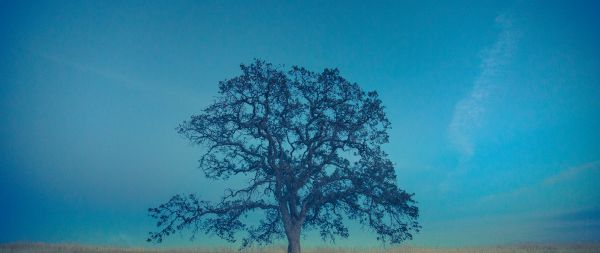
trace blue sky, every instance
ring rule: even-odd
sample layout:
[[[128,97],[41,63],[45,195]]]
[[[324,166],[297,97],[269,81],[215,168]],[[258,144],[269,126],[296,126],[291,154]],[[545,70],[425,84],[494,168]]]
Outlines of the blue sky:
[[[565,242],[598,241],[600,229],[600,30],[599,5],[586,2],[518,1],[438,3],[434,1],[344,2],[158,1],[50,1],[46,2],[4,1],[0,3],[0,121],[0,199],[0,242],[33,241],[149,246],[143,241],[153,225],[145,209],[163,202],[176,193],[197,192],[210,199],[222,194],[222,183],[205,180],[196,162],[201,148],[192,146],[173,130],[182,121],[208,104],[217,91],[217,82],[239,74],[239,63],[247,63],[256,57],[287,66],[298,65],[317,71],[327,67],[338,67],[343,76],[369,90],[379,91],[392,125],[390,142],[385,148],[396,165],[399,186],[415,194],[422,212],[423,229],[410,244],[421,246],[453,246],[535,242]],[[351,239],[338,241],[336,245],[378,245],[373,235],[353,225]],[[225,244],[214,237],[201,237],[191,244],[185,235],[172,237],[165,246]],[[304,240],[307,245],[321,244],[311,233]]]

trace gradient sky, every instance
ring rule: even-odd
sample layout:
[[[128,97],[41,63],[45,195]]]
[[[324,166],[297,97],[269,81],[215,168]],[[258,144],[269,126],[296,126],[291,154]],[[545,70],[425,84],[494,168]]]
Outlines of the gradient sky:
[[[521,1],[482,1],[443,3],[432,1],[349,2],[205,1],[0,1],[0,200],[0,242],[27,241],[68,242],[130,246],[153,246],[143,241],[154,226],[145,209],[166,201],[173,194],[196,192],[209,199],[221,196],[223,183],[205,180],[197,162],[201,149],[191,145],[173,130],[179,123],[206,106],[217,92],[217,82],[240,74],[239,63],[249,63],[255,57],[286,66],[299,65],[315,71],[337,66],[344,77],[380,94],[392,124],[390,143],[385,146],[397,168],[399,186],[415,194],[421,208],[423,229],[410,244],[420,246],[453,246],[535,242],[563,242],[600,241],[600,26],[600,5],[585,2]],[[379,245],[372,234],[353,225],[350,239],[337,241],[337,245]],[[215,237],[200,237],[190,244],[186,235],[168,238],[166,246],[225,245]],[[305,245],[320,245],[314,233],[304,239]]]

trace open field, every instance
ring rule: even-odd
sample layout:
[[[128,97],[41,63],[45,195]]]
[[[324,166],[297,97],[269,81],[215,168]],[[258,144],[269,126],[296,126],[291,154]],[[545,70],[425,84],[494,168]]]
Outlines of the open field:
[[[389,248],[385,249],[377,248],[369,248],[363,249],[336,247],[312,248],[306,248],[302,252],[311,253],[408,253],[516,253],[600,253],[600,244],[557,245],[543,245],[532,244],[526,245],[473,248],[425,248],[405,247]],[[0,253],[107,253],[111,252],[118,253],[232,253],[241,252],[236,249],[230,248],[197,248],[167,249],[124,248],[112,247],[86,246],[71,244],[18,243],[13,244],[0,244]],[[245,253],[285,253],[285,247],[267,247],[265,248],[254,248],[241,251]]]

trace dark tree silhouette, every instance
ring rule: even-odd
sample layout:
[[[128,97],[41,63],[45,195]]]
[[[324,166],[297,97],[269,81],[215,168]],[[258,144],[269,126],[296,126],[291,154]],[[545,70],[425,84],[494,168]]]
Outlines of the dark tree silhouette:
[[[227,179],[233,175],[244,174],[250,182],[243,188],[229,189],[218,203],[207,202],[194,195],[185,196],[177,195],[158,207],[149,209],[150,216],[157,219],[158,232],[150,232],[148,241],[161,242],[166,236],[181,230],[191,229],[192,237],[200,231],[212,233],[233,243],[240,232],[244,232],[243,247],[256,243],[268,244],[285,236],[288,241],[288,252],[299,253],[301,230],[319,229],[321,238],[333,240],[335,236],[348,237],[349,233],[343,221],[356,220],[375,231],[378,240],[394,243],[413,238],[411,232],[419,230],[418,211],[412,195],[397,187],[394,166],[380,145],[388,142],[387,131],[390,125],[376,91],[366,93],[355,83],[349,82],[340,76],[338,69],[326,69],[321,73],[312,72],[300,67],[293,67],[287,72],[257,59],[252,65],[241,65],[242,75],[219,83],[219,95],[211,105],[178,127],[178,131],[192,142],[207,147],[199,162],[207,177],[213,179]],[[260,222],[247,222],[246,215],[262,214]]]

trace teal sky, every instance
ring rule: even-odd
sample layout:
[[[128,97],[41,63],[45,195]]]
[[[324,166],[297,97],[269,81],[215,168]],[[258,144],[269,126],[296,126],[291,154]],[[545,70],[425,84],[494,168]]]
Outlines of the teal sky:
[[[260,58],[281,66],[299,65],[318,72],[326,67],[338,67],[343,76],[369,90],[379,91],[392,125],[390,142],[385,148],[396,165],[400,187],[415,193],[421,209],[422,230],[410,244],[420,246],[466,246],[529,242],[600,242],[600,25],[600,4],[582,1],[457,1],[442,4],[437,1],[340,2],[214,1],[0,1],[0,181],[0,243],[19,241],[67,242],[152,247],[143,240],[154,227],[145,210],[165,201],[174,194],[196,192],[209,199],[220,197],[224,183],[205,180],[197,164],[201,148],[192,146],[173,130],[182,121],[209,104],[216,92],[218,81],[240,74],[238,65]],[[345,246],[377,246],[374,235],[353,225],[351,238],[336,243]],[[215,237],[201,237],[190,243],[186,235],[170,237],[165,246],[226,245]],[[311,233],[304,240],[305,245],[323,244]]]

